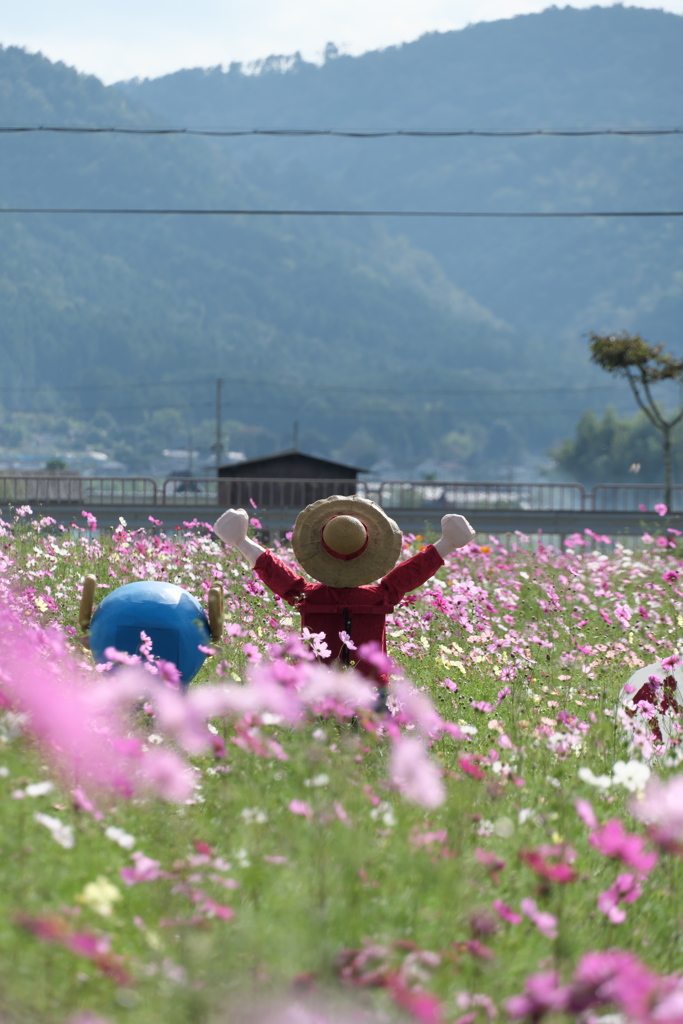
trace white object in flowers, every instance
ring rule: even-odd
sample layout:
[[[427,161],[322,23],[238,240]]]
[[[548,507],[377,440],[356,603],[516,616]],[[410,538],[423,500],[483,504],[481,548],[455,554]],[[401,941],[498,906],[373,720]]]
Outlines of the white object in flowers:
[[[136,843],[135,837],[116,826],[110,826],[105,829],[105,836],[117,844],[122,848],[128,850],[132,850]]]
[[[395,826],[396,822],[396,818],[392,806],[387,802],[382,801],[370,811],[370,818],[381,823],[387,828],[391,828]]]
[[[609,789],[612,784],[611,776],[603,775],[596,776],[589,767],[584,766],[578,769],[578,776],[580,780],[598,789],[605,790]]]
[[[26,796],[35,797],[46,795],[54,790],[54,784],[51,782],[47,780],[30,784],[26,786],[24,791]]]
[[[241,819],[247,824],[264,824],[268,822],[268,817],[266,812],[258,808],[244,808],[240,813]]]
[[[651,775],[651,771],[647,764],[639,761],[633,760],[626,762],[619,760],[613,766],[612,778],[615,785],[620,785],[632,793],[639,794],[643,792],[648,781]]]
[[[66,849],[72,849],[75,844],[74,831],[72,826],[65,824],[57,818],[38,812],[34,814],[34,820],[48,829],[52,835],[53,839],[61,846]]]
[[[328,785],[330,780],[329,775],[321,773],[313,777],[304,781],[304,786],[308,788],[315,787],[323,787]]]

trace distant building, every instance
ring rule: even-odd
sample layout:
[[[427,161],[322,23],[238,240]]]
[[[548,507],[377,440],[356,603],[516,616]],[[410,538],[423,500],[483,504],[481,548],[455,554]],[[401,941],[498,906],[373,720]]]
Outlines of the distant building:
[[[260,508],[302,508],[312,502],[334,494],[351,495],[356,493],[358,474],[366,470],[331,460],[309,455],[297,450],[291,450],[219,467],[219,503],[229,507],[249,507],[251,501]]]

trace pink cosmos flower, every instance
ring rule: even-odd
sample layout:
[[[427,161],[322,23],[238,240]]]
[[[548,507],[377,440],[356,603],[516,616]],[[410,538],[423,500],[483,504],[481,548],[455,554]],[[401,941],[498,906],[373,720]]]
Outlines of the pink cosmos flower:
[[[658,845],[667,851],[683,855],[683,774],[679,774],[663,782],[652,777],[647,784],[643,797],[632,800],[631,811],[634,816],[648,825],[650,836]]]
[[[599,894],[597,904],[600,911],[605,914],[613,924],[623,923],[626,918],[626,912],[618,906],[620,902],[632,903],[642,894],[642,889],[634,874],[620,874],[612,886]]]
[[[649,873],[654,867],[658,858],[656,851],[644,852],[645,840],[639,836],[627,833],[619,819],[612,819],[603,826],[589,836],[589,843],[605,856],[618,859],[627,865],[645,874]]]
[[[161,868],[160,862],[152,859],[146,856],[140,851],[136,851],[131,855],[134,862],[134,867],[125,867],[120,870],[120,876],[125,883],[130,886],[137,884],[141,882],[152,881],[170,877]]]
[[[476,759],[478,755],[463,755],[458,760],[458,765],[462,771],[476,779],[483,779],[485,775],[484,771],[479,767]]]
[[[249,662],[258,662],[262,660],[262,653],[256,645],[252,643],[245,643],[243,646],[243,651]]]
[[[446,794],[439,768],[429,757],[423,742],[419,737],[398,736],[394,739],[390,761],[390,776],[395,784],[407,799],[429,809],[439,806],[445,801]]]
[[[77,777],[81,790],[108,789],[128,797],[141,787],[154,789],[156,781],[161,782],[158,758],[144,752],[139,739],[125,737],[129,727],[120,713],[125,703],[144,694],[146,685],[155,685],[154,678],[145,672],[138,676],[125,669],[117,679],[106,678],[95,684],[65,648],[63,637],[58,632],[25,625],[14,611],[0,606],[0,662],[2,669],[0,692],[7,705],[29,714],[30,730],[42,745],[55,766],[70,781]],[[167,770],[163,786],[168,798],[172,799]],[[173,755],[175,777],[180,773],[180,759]]]
[[[97,520],[95,516],[91,513],[83,510],[81,514],[86,519],[88,526],[91,531],[95,531],[97,527]]]
[[[387,987],[394,1002],[409,1013],[412,1018],[420,1024],[442,1024],[443,1019],[442,1012],[442,1004],[435,995],[418,989],[409,988],[401,973],[395,972],[388,980]]]
[[[526,981],[523,994],[513,996],[506,1000],[504,1006],[509,1017],[513,1020],[518,1020],[526,1018],[532,1021],[540,1021],[547,1013],[562,1012],[565,1008],[568,994],[567,989],[559,984],[559,976],[556,971],[528,976]]]
[[[567,1009],[575,1014],[590,1008],[614,1004],[633,1021],[652,1021],[650,1014],[652,996],[658,985],[659,979],[646,968],[633,954],[618,950],[591,952],[581,958],[573,976],[567,999]],[[673,1024],[672,1020],[665,1024]]]
[[[420,692],[403,678],[394,680],[392,687],[392,694],[399,707],[397,718],[406,720],[408,723],[415,724],[422,733],[427,736],[437,736],[442,729],[443,721],[426,694]]]
[[[316,714],[328,711],[341,717],[351,716],[360,708],[370,708],[374,706],[375,694],[370,684],[356,672],[341,672],[316,663],[302,666],[304,682],[297,693],[302,705]]]
[[[492,905],[495,910],[503,920],[511,924],[516,925],[520,923],[522,919],[520,915],[515,912],[506,904],[502,901],[498,900],[493,900]]]
[[[478,847],[475,851],[475,855],[480,864],[489,871],[491,878],[494,883],[498,884],[499,880],[499,873],[506,868],[506,861],[490,851],[486,851]]]
[[[577,877],[576,872],[569,866],[568,859],[573,859],[574,850],[558,847],[521,850],[519,854],[520,859],[542,878],[564,884],[574,881]],[[561,858],[558,862],[554,863],[548,858],[556,859]]]
[[[598,820],[589,801],[582,799],[577,799],[575,802],[575,807],[578,815],[584,823],[586,825],[591,829],[597,829],[599,824]]]
[[[350,636],[347,632],[343,630],[339,632],[339,638],[349,651],[357,649]]]
[[[396,666],[386,653],[382,651],[381,646],[378,642],[373,640],[361,645],[358,649],[359,658],[373,665],[381,674],[388,674],[396,671]]]
[[[144,784],[164,799],[173,802],[183,802],[191,797],[195,789],[195,775],[185,762],[171,750],[153,750],[146,754],[144,764]]]
[[[520,908],[522,912],[538,929],[546,938],[553,939],[557,938],[558,932],[558,923],[556,918],[549,913],[541,911],[537,906],[536,902],[532,898],[528,897],[523,899],[520,904]]]
[[[666,504],[662,503],[658,503],[654,505],[654,511],[661,517],[665,516],[668,512],[668,508]]]
[[[288,805],[289,810],[294,814],[304,817],[309,820],[313,818],[313,810],[308,803],[294,798]]]

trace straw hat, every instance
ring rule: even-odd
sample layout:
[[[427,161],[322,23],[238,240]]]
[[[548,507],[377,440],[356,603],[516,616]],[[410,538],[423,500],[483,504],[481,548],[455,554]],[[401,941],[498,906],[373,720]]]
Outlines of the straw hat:
[[[330,496],[306,507],[297,518],[292,538],[293,550],[300,565],[317,581],[335,587],[354,587],[374,582],[395,566],[401,551],[402,535],[400,528],[376,503],[359,496]]]

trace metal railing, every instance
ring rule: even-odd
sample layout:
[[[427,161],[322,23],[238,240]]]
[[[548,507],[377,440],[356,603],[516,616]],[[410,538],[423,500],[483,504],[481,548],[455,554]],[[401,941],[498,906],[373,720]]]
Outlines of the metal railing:
[[[590,493],[580,484],[558,483],[448,482],[426,481],[358,481],[346,479],[274,478],[170,478],[157,485],[154,479],[142,477],[82,477],[66,474],[0,474],[0,505],[18,506],[30,503],[80,505],[84,508],[167,507],[187,508],[232,507],[271,509],[300,509],[317,500],[333,495],[359,495],[369,498],[388,510],[421,510],[466,511],[470,510],[652,513],[656,504],[664,502],[664,488],[658,485],[614,484],[597,485]],[[683,486],[675,486],[672,492],[671,512],[683,512]]]
[[[152,478],[94,477],[87,478],[71,475],[16,475],[0,476],[0,502],[17,506],[28,503],[81,504],[85,507],[101,507],[157,505],[157,484]]]
[[[385,508],[463,510],[471,509],[569,511],[581,511],[585,508],[586,496],[584,488],[578,484],[495,483],[487,482],[447,483],[427,482],[384,482],[376,484],[366,484],[367,496]]]
[[[163,505],[168,506],[201,507],[216,505],[225,507],[302,508],[317,500],[337,494],[344,495],[362,493],[363,483],[348,479],[270,478],[259,479],[234,477],[218,478],[172,478],[163,482]]]
[[[660,485],[642,485],[604,484],[595,486],[591,495],[592,503],[589,508],[595,511],[626,511],[631,512],[646,511],[651,512],[656,504],[664,503],[664,487]],[[679,512],[683,510],[683,486],[674,486],[672,490],[670,511]]]

